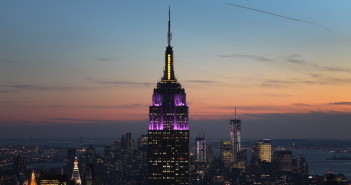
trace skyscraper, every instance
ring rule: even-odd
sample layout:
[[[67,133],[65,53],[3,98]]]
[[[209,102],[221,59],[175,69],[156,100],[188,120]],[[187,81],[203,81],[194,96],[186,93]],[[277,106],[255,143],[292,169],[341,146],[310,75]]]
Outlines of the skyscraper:
[[[204,135],[202,137],[198,137],[194,140],[196,140],[196,161],[199,162],[207,162],[207,143],[205,138]]]
[[[283,150],[281,151],[275,151],[273,155],[273,166],[275,171],[278,172],[292,172],[293,170],[293,156],[292,151],[288,150]]]
[[[220,146],[220,160],[223,165],[227,167],[230,166],[231,161],[232,157],[231,155],[232,155],[231,151],[232,151],[231,145],[231,141],[227,140],[223,140],[225,141],[221,141]]]
[[[74,166],[72,175],[71,180],[74,180],[77,185],[81,185],[81,183],[82,185],[80,176],[79,172],[78,163],[78,159],[76,158],[74,162]]]
[[[267,139],[263,139],[263,140],[258,141],[253,148],[254,148],[253,157],[254,157],[260,160],[260,161],[271,162],[271,140]]]
[[[241,140],[240,136],[241,128],[241,120],[237,119],[236,111],[236,107],[235,109],[235,116],[233,120],[230,120],[230,134],[232,149],[231,162],[236,162],[236,161],[238,157],[238,152],[240,151],[241,147]]]
[[[37,183],[35,173],[33,169],[31,177],[30,185],[37,185]]]
[[[168,32],[168,45],[165,52],[165,65],[164,74],[157,86],[154,90],[152,100],[152,104],[149,108],[148,150],[148,179],[149,185],[182,185],[189,184],[189,138],[188,115],[188,107],[186,103],[186,96],[185,91],[175,77],[174,73],[173,64],[174,62],[173,49],[171,45],[171,37],[172,39],[170,28],[171,24],[170,17],[170,11],[169,9]]]

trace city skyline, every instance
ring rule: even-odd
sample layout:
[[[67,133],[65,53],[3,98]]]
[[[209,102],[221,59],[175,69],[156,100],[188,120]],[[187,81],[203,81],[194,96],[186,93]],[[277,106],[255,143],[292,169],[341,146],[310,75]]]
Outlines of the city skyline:
[[[224,1],[152,2],[135,1],[131,2],[119,2],[107,1],[103,3],[76,1],[48,2],[40,1],[28,3],[18,1],[4,2],[0,12],[4,24],[3,35],[0,39],[1,57],[0,110],[1,137],[28,137],[28,129],[36,130],[32,137],[50,137],[55,130],[85,127],[79,135],[87,136],[92,135],[93,128],[103,126],[98,137],[107,136],[103,132],[111,128],[134,131],[136,125],[142,125],[142,130],[146,130],[151,86],[155,85],[162,71],[163,57],[161,53],[165,44],[165,7],[172,4],[175,38],[174,45],[177,52],[176,67],[178,79],[187,89],[190,108],[190,122],[194,122],[195,133],[197,127],[204,128],[205,134],[213,137],[228,130],[227,120],[233,118],[234,107],[238,107],[238,114],[243,121],[242,125],[243,133],[247,138],[281,137],[351,139],[347,131],[350,127],[347,121],[351,119],[350,78],[351,65],[347,63],[351,56],[347,52],[350,47],[350,27],[347,18],[351,16],[345,7],[351,2],[339,2],[319,1],[316,9],[316,1],[306,2],[302,1],[284,2],[270,0],[265,2],[253,1],[239,1],[238,4],[315,22],[331,29],[334,34],[313,26],[294,22],[229,6]],[[206,133],[218,125],[223,127],[210,134]],[[107,135],[113,137],[112,131]],[[294,12],[299,7],[298,13]]]

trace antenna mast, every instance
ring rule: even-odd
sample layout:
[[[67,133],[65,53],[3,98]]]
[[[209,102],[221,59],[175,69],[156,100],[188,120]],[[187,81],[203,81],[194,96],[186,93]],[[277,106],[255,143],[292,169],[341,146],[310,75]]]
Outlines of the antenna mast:
[[[169,13],[168,28],[168,46],[170,46],[172,38],[171,30],[171,26],[170,13],[170,5],[169,7]]]

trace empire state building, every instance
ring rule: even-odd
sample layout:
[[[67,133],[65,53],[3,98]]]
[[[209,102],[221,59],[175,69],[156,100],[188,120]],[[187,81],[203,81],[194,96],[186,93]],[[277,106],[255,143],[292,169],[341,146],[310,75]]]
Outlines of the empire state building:
[[[169,10],[168,31],[168,45],[165,52],[165,63],[164,74],[161,80],[153,91],[152,104],[149,108],[148,148],[148,185],[189,185],[189,137],[188,114],[188,107],[186,103],[186,95],[185,91],[175,77],[173,65],[174,63],[173,49],[171,45],[171,39],[172,37],[170,29],[171,22],[170,19],[170,12]]]

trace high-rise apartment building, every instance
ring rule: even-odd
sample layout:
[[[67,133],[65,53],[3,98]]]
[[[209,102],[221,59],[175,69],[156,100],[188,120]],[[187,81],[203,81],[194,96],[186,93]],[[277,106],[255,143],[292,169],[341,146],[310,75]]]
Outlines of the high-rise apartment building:
[[[152,104],[149,108],[148,150],[148,185],[185,185],[189,184],[189,138],[188,115],[188,106],[186,103],[186,95],[185,91],[175,77],[173,64],[174,62],[173,49],[171,45],[171,34],[170,27],[171,23],[170,18],[170,12],[169,10],[168,31],[168,45],[165,52],[165,63],[164,74],[157,86],[154,90],[152,100]]]

